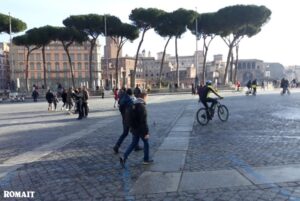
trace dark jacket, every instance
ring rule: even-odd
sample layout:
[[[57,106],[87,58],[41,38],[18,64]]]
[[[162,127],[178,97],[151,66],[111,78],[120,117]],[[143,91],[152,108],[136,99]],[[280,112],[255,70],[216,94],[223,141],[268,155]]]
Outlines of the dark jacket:
[[[54,98],[54,94],[50,91],[49,90],[46,94],[46,100],[49,102],[47,103],[52,103]]]
[[[134,101],[132,97],[127,94],[124,94],[119,100],[119,111],[120,111],[122,115],[124,115],[126,108],[127,107],[133,104],[133,100]]]
[[[86,103],[87,103],[87,101],[89,98],[89,94],[87,90],[83,89],[82,91],[83,95],[83,102]]]
[[[141,137],[143,137],[149,133],[149,130],[147,122],[147,113],[145,105],[146,104],[143,99],[139,98],[137,98],[134,102],[136,115],[138,122],[138,126],[135,128],[131,128],[131,131],[133,135],[137,135]]]
[[[141,92],[140,88],[138,87],[137,86],[134,90],[134,96],[137,98],[140,96]]]
[[[64,103],[67,102],[67,93],[68,92],[64,91],[61,96],[62,98],[62,100]]]

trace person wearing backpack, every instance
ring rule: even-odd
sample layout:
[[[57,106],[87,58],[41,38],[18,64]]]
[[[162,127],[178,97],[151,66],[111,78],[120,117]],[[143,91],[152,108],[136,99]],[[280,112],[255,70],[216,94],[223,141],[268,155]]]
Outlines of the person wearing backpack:
[[[113,149],[116,155],[119,151],[119,148],[126,137],[128,136],[130,128],[129,125],[129,120],[126,119],[126,109],[128,109],[128,107],[132,106],[135,99],[135,97],[134,97],[131,89],[129,87],[119,100],[119,110],[121,114],[122,117],[123,131],[122,135],[119,138]],[[138,151],[143,149],[137,144],[136,148],[135,146],[135,151]]]
[[[144,153],[143,164],[147,165],[153,162],[153,160],[149,158],[149,145],[148,141],[149,137],[149,130],[147,120],[147,111],[145,105],[146,105],[147,93],[143,91],[140,95],[140,97],[135,100],[133,105],[131,107],[131,112],[126,114],[130,114],[130,128],[133,135],[131,144],[130,144],[122,157],[120,157],[120,164],[124,169],[127,158],[134,149],[138,143],[140,138],[141,138],[144,144]]]

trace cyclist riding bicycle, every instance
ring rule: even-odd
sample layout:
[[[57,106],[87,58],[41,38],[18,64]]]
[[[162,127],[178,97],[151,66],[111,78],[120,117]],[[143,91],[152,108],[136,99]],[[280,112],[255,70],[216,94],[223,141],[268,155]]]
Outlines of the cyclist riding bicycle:
[[[211,120],[212,118],[209,113],[208,110],[208,108],[211,112],[213,110],[214,106],[217,102],[217,99],[215,98],[210,98],[209,96],[211,92],[213,93],[221,99],[223,99],[223,97],[219,95],[216,91],[212,86],[212,81],[208,80],[206,81],[206,85],[199,88],[199,98],[200,98],[199,102],[201,101],[204,106],[205,106],[208,118]],[[211,102],[212,103],[210,107],[210,108],[208,106],[207,102]]]

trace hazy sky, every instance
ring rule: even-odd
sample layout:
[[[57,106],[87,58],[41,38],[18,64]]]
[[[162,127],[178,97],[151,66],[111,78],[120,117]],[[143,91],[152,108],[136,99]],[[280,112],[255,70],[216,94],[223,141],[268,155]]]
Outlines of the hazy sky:
[[[264,5],[272,11],[271,20],[263,27],[261,32],[255,36],[243,39],[240,44],[239,59],[260,59],[266,62],[279,62],[285,65],[300,65],[299,47],[300,43],[300,27],[298,21],[300,18],[299,8],[296,0],[287,0],[283,1],[275,0],[182,0],[100,0],[0,0],[0,13],[6,14],[11,13],[11,15],[20,19],[27,23],[28,29],[41,26],[48,25],[62,26],[62,20],[71,15],[95,13],[98,14],[109,14],[117,16],[124,22],[130,22],[128,17],[132,9],[140,7],[148,8],[153,7],[168,11],[172,11],[179,8],[196,9],[200,13],[216,11],[221,8],[232,5],[240,4],[249,5],[247,4]],[[165,44],[165,39],[160,37],[151,30],[146,34],[142,49],[146,49],[146,52],[151,51],[152,56],[156,56],[156,52],[162,52]],[[196,49],[195,38],[188,30],[179,41],[179,55],[192,55]],[[208,60],[212,60],[214,54],[222,54],[225,61],[227,54],[227,47],[221,39],[217,38],[212,42],[209,52]],[[127,42],[124,47],[123,51],[123,55],[127,54],[131,56],[135,54],[139,40],[138,38],[134,43]],[[167,49],[167,53],[174,55],[174,40],[171,40]],[[0,34],[0,42],[9,40],[8,34]],[[202,41],[198,41],[198,48],[202,50]],[[104,38],[100,36],[100,43],[104,46]]]

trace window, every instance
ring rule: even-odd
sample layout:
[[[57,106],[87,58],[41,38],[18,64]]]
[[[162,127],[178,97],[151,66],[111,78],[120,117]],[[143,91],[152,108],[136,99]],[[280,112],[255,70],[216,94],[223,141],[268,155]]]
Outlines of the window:
[[[247,63],[247,69],[250,69],[250,63]]]
[[[30,69],[33,70],[34,70],[34,63],[32,61],[30,64]]]
[[[64,62],[63,65],[63,69],[66,70],[67,70],[68,67],[66,62]]]
[[[85,69],[88,70],[89,68],[89,67],[88,63],[85,63]]]
[[[47,69],[50,73],[51,69],[51,63],[49,61],[47,64]]]
[[[24,54],[20,53],[18,55],[18,60],[22,60],[20,61],[24,60]]]
[[[37,70],[41,70],[41,63],[38,62],[37,65]]]
[[[41,79],[41,72],[38,72],[37,75],[37,79]]]
[[[55,70],[58,71],[59,69],[59,63],[55,63]]]
[[[88,54],[84,54],[84,60],[87,61],[89,60],[89,55]]]
[[[82,68],[81,63],[76,64],[78,65],[78,70],[81,70]]]
[[[30,54],[29,59],[31,61],[35,60],[34,59],[34,55],[32,54]]]
[[[57,53],[55,53],[55,61],[59,61],[59,54]]]
[[[73,62],[74,60],[74,54],[70,54],[70,57]]]
[[[67,55],[64,53],[63,56],[63,61],[68,61]]]
[[[51,61],[51,55],[52,54],[48,53],[46,55],[46,61]]]
[[[82,60],[81,55],[79,52],[77,55],[77,60],[80,61]]]
[[[38,53],[36,55],[36,60],[39,61],[41,60],[41,55],[42,54]]]

